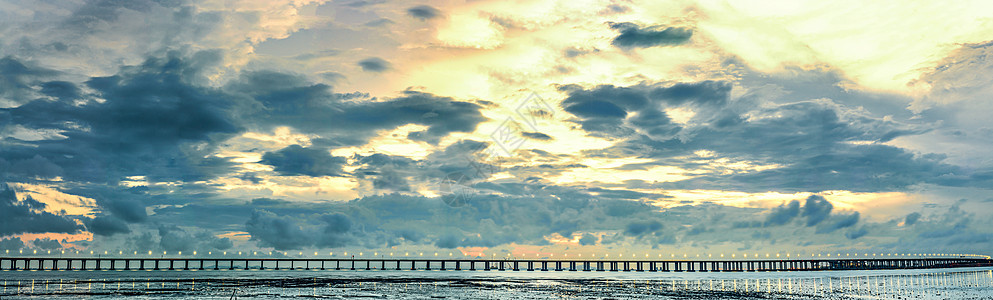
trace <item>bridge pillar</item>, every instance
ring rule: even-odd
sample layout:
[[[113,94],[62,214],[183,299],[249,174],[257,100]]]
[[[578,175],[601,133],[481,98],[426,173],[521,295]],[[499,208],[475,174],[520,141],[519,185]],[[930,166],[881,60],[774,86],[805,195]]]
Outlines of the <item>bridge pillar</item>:
[[[576,267],[576,263],[575,261],[571,261],[570,264],[570,271],[577,271]]]

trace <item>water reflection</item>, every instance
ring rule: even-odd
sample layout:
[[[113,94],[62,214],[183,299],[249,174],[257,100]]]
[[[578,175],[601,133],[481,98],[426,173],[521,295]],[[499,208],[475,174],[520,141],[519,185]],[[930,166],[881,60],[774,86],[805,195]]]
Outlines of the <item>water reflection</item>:
[[[290,297],[305,296],[419,298],[438,296],[464,298],[532,298],[591,297],[642,298],[646,296],[661,298],[681,298],[687,296],[713,298],[728,296],[741,299],[765,298],[771,295],[805,299],[854,297],[872,299],[904,298],[914,299],[985,298],[993,296],[993,273],[988,269],[948,269],[944,270],[899,270],[868,272],[845,271],[835,272],[798,272],[682,274],[668,273],[615,273],[481,272],[405,271],[361,272],[282,271],[248,272],[231,271],[183,272],[150,272],[78,271],[49,272],[7,271],[0,272],[0,296],[46,296],[50,298],[77,298],[84,294],[96,299],[129,296],[151,296],[169,298],[218,298],[236,294],[242,297]]]

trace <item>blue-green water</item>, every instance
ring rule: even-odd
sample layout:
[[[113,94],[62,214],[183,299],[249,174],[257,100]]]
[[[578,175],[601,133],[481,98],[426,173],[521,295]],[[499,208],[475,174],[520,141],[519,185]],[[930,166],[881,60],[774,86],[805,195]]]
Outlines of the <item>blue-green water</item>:
[[[257,270],[185,271],[0,271],[1,299],[269,299],[297,298],[456,299],[993,299],[993,273],[990,268],[960,269],[736,273],[580,272],[446,271],[378,271]]]

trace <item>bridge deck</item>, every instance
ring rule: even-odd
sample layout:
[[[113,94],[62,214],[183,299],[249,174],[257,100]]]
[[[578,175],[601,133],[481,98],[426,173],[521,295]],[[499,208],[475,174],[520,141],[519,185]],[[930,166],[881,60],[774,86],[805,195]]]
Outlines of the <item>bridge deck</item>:
[[[441,259],[373,258],[340,259],[334,258],[219,258],[215,257],[193,258],[86,257],[0,257],[0,270],[226,270],[304,269],[331,270],[427,270],[506,271],[641,271],[654,272],[743,272],[788,271],[856,270],[941,268],[993,266],[993,260],[978,258],[913,258],[891,259],[804,259],[782,260],[531,260],[525,259],[505,260],[483,259]]]

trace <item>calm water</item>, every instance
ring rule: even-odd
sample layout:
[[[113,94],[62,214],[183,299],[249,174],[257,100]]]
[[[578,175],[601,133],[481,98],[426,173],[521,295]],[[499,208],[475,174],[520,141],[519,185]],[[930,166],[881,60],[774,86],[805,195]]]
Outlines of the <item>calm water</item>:
[[[310,270],[226,271],[0,271],[1,299],[262,299],[302,298],[443,299],[767,299],[993,299],[993,273],[990,268],[961,269],[850,271],[739,273],[572,272],[454,271],[316,271]]]

